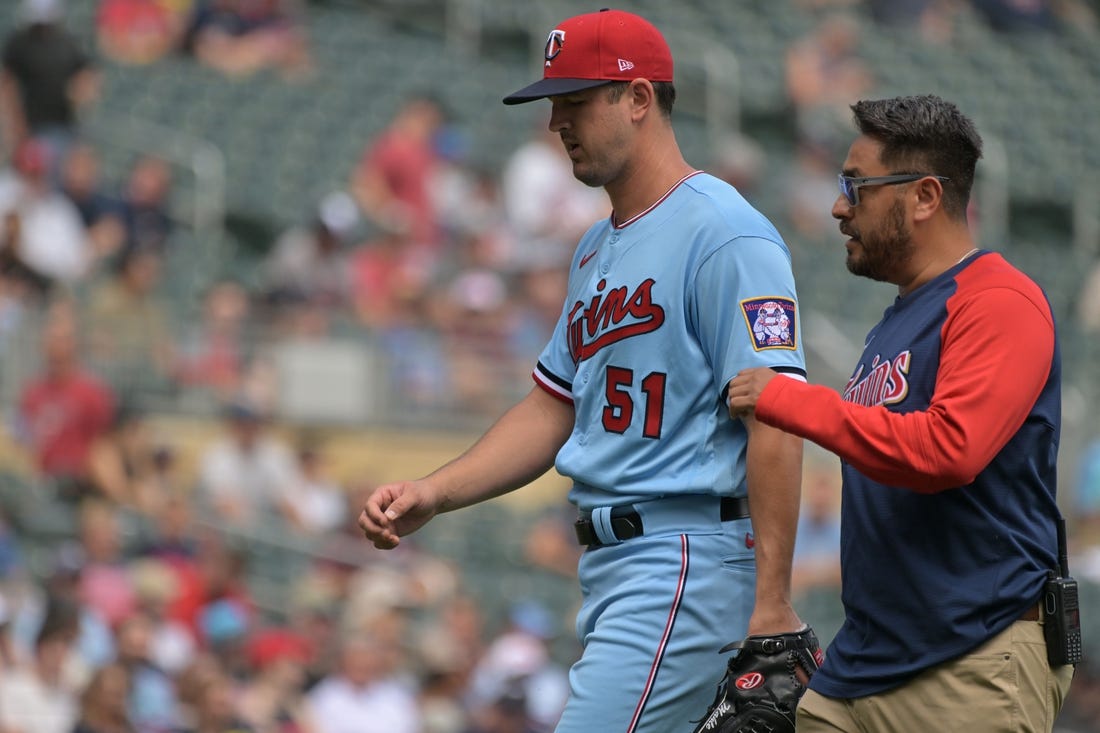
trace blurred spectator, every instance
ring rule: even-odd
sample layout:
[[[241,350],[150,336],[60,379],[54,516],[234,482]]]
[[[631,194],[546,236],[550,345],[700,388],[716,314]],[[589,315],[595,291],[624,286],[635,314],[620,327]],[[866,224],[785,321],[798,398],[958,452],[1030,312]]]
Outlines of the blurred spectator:
[[[8,153],[30,137],[46,146],[49,156],[48,179],[55,180],[59,164],[77,132],[79,112],[98,97],[100,77],[91,60],[79,43],[64,27],[65,0],[22,0],[21,14],[23,23],[6,37],[3,50],[3,71],[0,77],[0,124],[5,149]]]
[[[490,703],[475,711],[473,715],[475,722],[473,726],[466,729],[466,733],[542,733],[548,729],[539,725],[529,714],[530,699],[522,684],[516,682],[509,685]]]
[[[0,354],[7,352],[18,337],[29,312],[36,310],[48,283],[24,265],[18,258],[18,244],[20,237],[20,218],[14,211],[0,216]]]
[[[135,612],[119,622],[117,630],[117,661],[130,673],[131,685],[127,707],[130,718],[138,733],[168,733],[176,729],[180,723],[180,714],[174,682],[168,674],[153,663],[150,649],[154,627],[152,620],[144,612]]]
[[[792,569],[792,593],[803,593],[816,588],[840,589],[840,501],[839,466],[832,462],[821,461],[810,465],[804,475],[803,494],[795,545],[795,551]]]
[[[571,254],[556,248],[550,248],[543,250],[533,250],[511,261],[512,289],[515,295],[513,304],[511,336],[511,348],[518,362],[517,367],[522,373],[533,369],[535,362],[551,336],[562,311],[566,294]]]
[[[295,227],[283,233],[276,242],[263,267],[265,296],[271,304],[277,307],[281,304],[313,303],[330,309],[346,305],[348,294],[347,253],[344,248],[357,225],[359,216],[354,200],[345,192],[333,192],[321,201],[308,228]]]
[[[128,703],[131,692],[129,671],[123,664],[111,663],[98,668],[80,696],[80,712],[76,726],[70,733],[138,733],[129,718]]]
[[[124,254],[113,277],[96,288],[91,295],[89,309],[91,325],[91,355],[109,377],[116,392],[125,399],[137,401],[148,391],[165,388],[174,358],[175,347],[166,309],[161,301],[160,289],[163,277],[163,258],[155,249],[144,247],[129,250]]]
[[[1010,33],[1033,31],[1048,31],[1056,29],[1057,25],[1056,21],[1057,17],[1051,0],[971,0],[971,4],[986,20],[995,31]]]
[[[438,405],[446,393],[447,366],[442,355],[438,335],[430,316],[430,294],[433,263],[421,252],[411,248],[406,237],[395,232],[382,232],[355,251],[349,261],[354,316],[381,348],[386,357],[387,388],[410,410]]]
[[[10,608],[4,603],[3,592],[6,586],[22,581],[22,577],[26,569],[24,555],[20,545],[20,533],[12,526],[8,510],[0,505],[0,645],[5,637],[4,625],[10,620]],[[4,649],[0,647],[0,670],[4,665]]]
[[[444,163],[436,177],[433,198],[436,204],[443,236],[450,250],[457,243],[474,239],[485,253],[485,263],[497,268],[505,266],[515,246],[508,224],[497,170],[486,166],[476,165],[464,159],[444,157]]]
[[[75,284],[85,276],[94,260],[94,252],[78,209],[65,195],[55,190],[48,177],[52,154],[44,144],[35,140],[26,140],[16,149],[10,167],[0,172],[0,213],[5,219],[2,264],[5,271],[15,267],[41,292],[47,292],[54,283]]]
[[[1100,671],[1094,659],[1087,658],[1077,666],[1070,691],[1066,697],[1065,704],[1052,730],[1056,733],[1096,733],[1100,727]]]
[[[197,724],[198,710],[203,688],[211,680],[219,681],[224,679],[224,672],[214,655],[200,651],[188,666],[175,677],[181,722],[180,732],[193,730]]]
[[[196,538],[192,518],[192,500],[179,487],[161,482],[165,490],[157,492],[159,501],[149,510],[150,528],[138,547],[138,554],[143,557],[156,558],[164,561],[175,567],[180,566],[189,567],[198,554],[199,544]],[[169,461],[175,463],[174,452],[157,452],[161,457],[154,459],[159,463]]]
[[[255,676],[243,686],[236,702],[239,718],[258,733],[324,733],[311,725],[304,708],[303,692],[306,680],[306,666],[312,655],[309,640],[285,629],[273,628],[256,632],[249,641],[249,657]]]
[[[64,666],[77,633],[76,615],[75,611],[47,615],[35,640],[33,657],[28,663],[3,672],[3,682],[0,686],[0,729],[7,733],[71,733],[77,718],[77,699],[75,687],[64,678]]]
[[[214,652],[212,644],[242,636],[251,626],[254,606],[245,579],[247,566],[244,554],[228,546],[223,538],[213,533],[205,533],[197,540],[198,549],[194,560],[178,558],[171,561],[179,581],[178,592],[169,610],[169,616],[185,624],[207,652]]]
[[[62,165],[60,176],[60,189],[76,207],[86,228],[93,251],[92,257],[96,263],[113,257],[122,245],[125,235],[117,201],[105,193],[101,180],[99,152],[88,143],[78,142],[70,147]]]
[[[287,510],[294,526],[308,534],[320,536],[338,530],[345,523],[348,513],[344,489],[330,475],[324,446],[319,438],[305,434],[300,440],[296,450],[299,480],[287,500]]]
[[[74,690],[78,688],[87,680],[87,671],[110,661],[115,653],[113,632],[99,613],[81,598],[81,583],[84,564],[83,552],[75,542],[65,542],[55,549],[42,583],[23,588],[15,599],[10,632],[14,652],[18,658],[27,658],[33,650],[36,637],[42,628],[57,623],[56,619],[68,613],[76,613],[76,637],[65,664],[65,676]]]
[[[80,507],[78,537],[84,560],[80,581],[80,600],[114,628],[135,611],[137,603],[122,545],[124,535],[117,507],[102,501],[88,499]]]
[[[187,24],[191,4],[190,0],[100,0],[96,15],[96,38],[99,51],[105,56],[115,62],[128,65],[146,65],[157,61],[180,48]]]
[[[430,628],[418,634],[418,669],[419,692],[418,705],[422,718],[422,733],[462,733],[467,729],[468,715],[462,699],[469,680],[469,672],[473,661],[464,657],[461,645],[439,626]]]
[[[414,686],[402,679],[390,663],[391,656],[384,647],[394,644],[366,633],[356,633],[345,638],[341,646],[339,666],[313,687],[307,695],[307,711],[319,730],[325,733],[419,733],[421,723]]]
[[[763,147],[752,138],[740,133],[733,133],[725,136],[715,152],[712,165],[709,172],[735,187],[742,196],[751,201],[760,193],[761,184],[764,177],[766,159]]]
[[[235,524],[248,526],[257,522],[293,518],[293,507],[288,504],[300,484],[300,478],[291,449],[285,441],[269,432],[268,418],[246,400],[239,399],[225,406],[223,413],[225,435],[202,450],[199,487],[204,502],[223,519]]]
[[[156,447],[152,443],[150,428],[142,411],[122,404],[116,411],[110,428],[95,439],[90,447],[88,459],[89,482],[97,494],[116,503],[145,510],[155,502],[156,498],[153,494],[158,488],[152,480]]]
[[[512,349],[512,330],[516,324],[512,317],[512,303],[507,283],[499,273],[488,268],[475,266],[457,273],[442,290],[436,318],[444,360],[447,365],[447,401],[457,409],[475,414],[496,415],[519,396],[508,391],[506,387],[516,385],[518,373],[528,374],[533,365],[524,359],[522,365]]]
[[[114,411],[114,395],[107,386],[83,367],[79,352],[76,317],[70,303],[62,302],[53,306],[42,329],[41,346],[44,363],[41,374],[24,385],[20,400],[19,415],[22,434],[35,457],[40,471],[54,481],[63,497],[74,499],[94,492],[89,483],[88,470],[89,451],[94,441],[109,429]]]
[[[872,18],[879,24],[908,32],[914,28],[918,29],[921,38],[927,42],[941,44],[949,41],[953,33],[954,16],[960,7],[960,3],[950,0],[868,0],[868,6]]]
[[[307,572],[302,574],[293,583],[292,597],[287,610],[288,618],[287,627],[290,633],[309,640],[310,654],[304,666],[305,678],[303,689],[310,689],[335,667],[340,652],[341,636],[338,622],[343,598],[336,584],[322,574],[314,572],[312,568]]]
[[[1084,447],[1079,455],[1076,481],[1070,501],[1072,523],[1070,529],[1074,534],[1077,542],[1084,546],[1094,546],[1100,549],[1100,436],[1094,436]]]
[[[286,78],[299,78],[311,70],[312,62],[308,41],[301,16],[305,9],[300,3],[289,0],[196,0],[195,9],[184,39],[184,47],[200,62],[230,76],[245,77],[267,69],[277,70]]]
[[[174,183],[173,171],[168,162],[157,155],[147,154],[138,157],[131,166],[120,195],[119,213],[126,233],[121,254],[124,258],[135,251],[148,250],[164,256],[174,227],[170,209],[170,199]]]
[[[423,301],[434,264],[422,253],[415,250],[406,236],[394,231],[382,231],[365,242],[351,254],[348,264],[351,280],[352,308],[359,321],[369,329],[383,331],[404,326],[418,318],[417,307]]]
[[[833,238],[836,231],[836,223],[829,212],[837,196],[836,159],[831,147],[822,142],[806,139],[797,143],[794,159],[790,169],[784,174],[786,217],[795,233],[809,242],[821,242],[828,238]]]
[[[485,624],[484,609],[478,599],[459,588],[451,595],[443,600],[437,611],[438,622],[443,633],[458,649],[457,656],[465,660],[467,665],[466,672],[471,674],[479,659],[485,654],[484,629]]]
[[[223,671],[215,669],[197,680],[193,705],[193,721],[181,729],[182,733],[258,733],[255,729],[240,719],[235,712],[233,695],[235,691],[233,681]]]
[[[1100,260],[1091,266],[1084,282],[1078,292],[1076,307],[1076,315],[1081,327],[1086,334],[1100,334]]]
[[[514,603],[510,610],[508,626],[492,641],[473,672],[470,688],[471,706],[475,709],[491,706],[514,689],[522,691],[528,717],[547,730],[552,730],[558,721],[568,696],[568,683],[567,672],[553,661],[548,644],[558,633],[557,622],[547,609],[539,603],[528,600]]]
[[[790,47],[785,58],[786,89],[788,97],[794,106],[798,134],[801,139],[829,144],[835,141],[837,133],[849,122],[850,112],[848,105],[859,99],[873,87],[874,78],[868,66],[858,54],[860,25],[851,15],[831,15],[824,18],[813,30]]]
[[[169,609],[179,594],[180,578],[167,561],[154,558],[140,558],[129,565],[130,580],[137,603],[137,610],[148,617],[152,626],[149,648],[149,659],[154,665],[174,677],[192,663],[198,646],[192,632],[186,625],[168,615]]]
[[[11,617],[9,602],[2,591],[0,591],[0,679],[4,676],[7,671],[15,666],[16,661],[11,638],[9,632]]]
[[[438,136],[444,128],[444,112],[436,98],[425,95],[414,95],[404,101],[388,125],[368,146],[352,175],[349,188],[363,212],[370,221],[385,231],[401,234],[411,247],[437,253],[442,244],[439,216],[433,194],[436,178],[443,162],[437,147]]]
[[[251,307],[248,293],[240,283],[234,280],[226,279],[213,282],[203,294],[201,314],[197,320],[186,325],[178,341],[173,372],[175,380],[185,387],[207,389],[217,400],[224,401],[243,390],[250,364],[250,336],[248,329]]]
[[[545,124],[539,124],[529,139],[509,156],[501,173],[501,187],[506,215],[515,242],[513,256],[522,259],[531,252],[551,251],[550,258],[561,257],[568,261],[583,233],[594,223],[610,214],[610,203],[602,189],[588,187],[574,177],[571,163],[557,134],[550,131]]]
[[[578,545],[573,526],[574,517],[569,513],[555,510],[543,513],[532,521],[524,542],[524,559],[533,566],[547,570],[568,578],[575,578],[577,574],[577,567],[584,548]]]

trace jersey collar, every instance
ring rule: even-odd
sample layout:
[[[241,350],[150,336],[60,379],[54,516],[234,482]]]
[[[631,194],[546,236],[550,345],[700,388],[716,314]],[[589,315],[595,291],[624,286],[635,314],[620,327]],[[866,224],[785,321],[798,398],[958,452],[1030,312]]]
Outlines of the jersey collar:
[[[610,219],[612,228],[617,229],[622,229],[637,221],[655,209],[669,197],[675,189],[679,187],[682,183],[690,178],[703,172],[700,170],[696,170],[687,174],[676,182],[657,200],[647,208],[629,219],[621,223],[616,223],[615,213],[612,211]]]

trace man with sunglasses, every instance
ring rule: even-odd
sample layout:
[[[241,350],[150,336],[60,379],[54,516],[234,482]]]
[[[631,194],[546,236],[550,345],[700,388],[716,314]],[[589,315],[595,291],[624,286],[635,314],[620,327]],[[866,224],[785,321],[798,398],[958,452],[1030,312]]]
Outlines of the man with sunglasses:
[[[784,378],[768,369],[743,369],[730,384],[729,411],[807,438],[840,455],[843,463],[842,544],[842,595],[846,617],[798,709],[798,731],[923,731],[927,730],[1050,731],[1072,679],[1073,667],[1048,662],[1040,600],[1050,571],[1058,568],[1055,475],[1060,423],[1060,361],[1053,315],[1043,290],[995,252],[978,249],[967,226],[967,205],[982,142],[972,123],[954,105],[931,95],[859,102],[852,107],[859,134],[849,149],[832,213],[846,238],[846,264],[851,273],[898,286],[898,296],[866,338],[865,350],[841,395],[826,387]]]

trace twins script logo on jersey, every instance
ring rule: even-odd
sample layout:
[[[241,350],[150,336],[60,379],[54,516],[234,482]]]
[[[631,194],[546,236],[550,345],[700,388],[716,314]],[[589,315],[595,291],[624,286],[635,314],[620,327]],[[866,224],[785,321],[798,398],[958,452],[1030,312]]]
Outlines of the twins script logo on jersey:
[[[651,278],[644,281],[631,291],[626,285],[607,289],[607,280],[601,279],[597,285],[597,294],[587,303],[578,300],[571,308],[568,318],[568,339],[570,354],[576,363],[589,358],[602,348],[622,340],[657,330],[664,323],[665,313],[663,308],[653,302],[652,289],[655,281]]]
[[[908,393],[909,388],[907,376],[910,370],[912,355],[911,351],[907,350],[890,360],[882,360],[880,355],[876,355],[871,364],[869,372],[864,376],[864,367],[861,363],[854,375],[849,379],[843,394],[843,400],[869,407],[873,406],[895,404],[904,400]]]
[[[768,349],[788,349],[792,350],[796,348],[796,306],[793,299],[780,297],[767,297],[743,300],[740,304],[753,340],[753,346],[756,351]]]

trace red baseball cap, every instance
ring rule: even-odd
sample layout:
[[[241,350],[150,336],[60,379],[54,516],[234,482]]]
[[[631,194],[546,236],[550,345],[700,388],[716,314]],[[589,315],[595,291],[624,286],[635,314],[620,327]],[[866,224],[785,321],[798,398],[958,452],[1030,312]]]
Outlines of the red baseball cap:
[[[673,78],[673,58],[666,41],[658,29],[643,18],[625,11],[605,9],[597,12],[580,15],[567,19],[550,32],[546,43],[543,79],[523,88],[504,98],[504,104],[513,105],[547,97],[572,93],[616,81],[630,81],[642,77],[653,82],[671,82]]]

